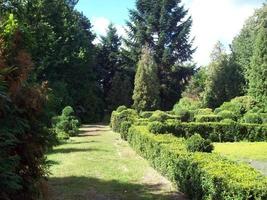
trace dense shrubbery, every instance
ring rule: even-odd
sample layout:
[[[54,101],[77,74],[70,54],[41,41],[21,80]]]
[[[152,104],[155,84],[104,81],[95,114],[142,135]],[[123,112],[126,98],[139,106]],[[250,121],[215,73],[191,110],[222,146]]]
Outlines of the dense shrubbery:
[[[262,124],[262,120],[260,115],[255,113],[247,113],[243,116],[242,121],[245,123],[251,123],[258,124]]]
[[[149,121],[153,122],[154,121],[164,122],[169,119],[175,119],[179,120],[180,118],[178,116],[172,115],[162,111],[156,110],[158,111],[152,112],[154,113],[150,116],[152,117],[149,117]]]
[[[266,187],[267,183],[267,179],[257,171],[247,165],[235,163],[215,154],[199,153],[188,153],[183,140],[169,135],[153,135],[144,127],[138,127],[132,126],[129,131],[127,138],[132,147],[140,154],[150,161],[153,166],[163,174],[167,176],[171,180],[176,183],[181,190],[189,195],[190,199],[214,199],[218,200],[231,199],[257,199],[262,200],[266,199],[267,195]]]
[[[128,122],[133,123],[137,120],[138,116],[138,114],[135,110],[131,109],[120,109],[120,106],[117,110],[112,112],[111,121],[110,125],[115,132],[119,132],[121,130],[121,126],[123,122],[128,121]]]
[[[52,121],[53,125],[52,123],[53,128],[55,131],[59,140],[66,139],[67,139],[70,137],[75,136],[79,133],[79,129],[80,123],[78,119],[74,116],[74,111],[72,107],[68,106],[64,108],[61,115],[53,118]]]
[[[222,120],[222,118],[220,116],[216,115],[196,115],[195,117],[195,121],[198,122],[218,122]]]
[[[230,119],[234,121],[238,120],[237,119],[237,116],[232,112],[227,110],[223,110],[221,111],[217,114],[217,115],[223,119]]]
[[[204,152],[211,153],[214,148],[214,147],[211,142],[211,140],[202,138],[201,135],[197,134],[194,134],[186,140],[186,146],[188,151],[191,152]]]

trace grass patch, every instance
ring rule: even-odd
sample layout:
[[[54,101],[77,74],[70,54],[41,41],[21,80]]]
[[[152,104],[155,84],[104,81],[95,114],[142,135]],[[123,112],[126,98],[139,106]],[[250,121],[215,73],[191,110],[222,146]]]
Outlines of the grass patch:
[[[267,142],[237,142],[233,143],[214,143],[215,147],[215,151],[213,152],[219,153],[226,156],[231,159],[240,160],[250,160],[267,161]]]
[[[178,194],[175,188],[154,170],[149,166],[148,162],[140,157],[128,146],[127,142],[121,140],[119,134],[111,132],[107,127],[100,128],[96,127],[98,129],[92,128],[86,129],[81,131],[86,135],[78,137],[73,137],[70,141],[55,148],[47,155],[52,164],[51,169],[51,175],[49,179],[49,185],[51,196],[50,200],[68,200],[101,199],[105,200],[111,199],[115,200],[119,199],[136,200],[164,200],[176,198]],[[179,195],[179,199],[183,199]]]

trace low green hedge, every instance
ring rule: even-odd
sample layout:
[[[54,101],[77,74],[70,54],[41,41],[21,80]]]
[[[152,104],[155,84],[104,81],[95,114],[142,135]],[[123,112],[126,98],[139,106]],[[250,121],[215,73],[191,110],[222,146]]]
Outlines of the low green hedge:
[[[221,117],[217,115],[211,114],[213,115],[196,115],[195,117],[195,121],[198,122],[218,122],[222,120],[222,117]]]
[[[164,126],[161,126],[158,130],[153,132],[160,134],[167,133],[165,132],[172,133],[178,137],[184,137],[188,138],[196,133],[200,134],[203,138],[208,139],[214,142],[229,142],[246,140],[249,141],[267,141],[267,125],[250,124],[230,123],[219,123],[217,122],[199,123],[194,122],[190,123],[184,123],[170,122],[168,123],[164,123]]]
[[[141,155],[145,158],[159,171],[166,176],[172,181],[177,184],[180,189],[187,194],[188,194],[191,199],[208,200],[223,200],[227,199],[244,200],[250,199],[267,200],[267,178],[265,177],[259,172],[245,164],[239,164],[229,160],[216,154],[204,153],[188,153],[184,144],[184,139],[175,137],[169,134],[161,135],[155,135],[149,132],[147,127],[137,126],[131,126],[127,135],[127,139],[131,146]]]

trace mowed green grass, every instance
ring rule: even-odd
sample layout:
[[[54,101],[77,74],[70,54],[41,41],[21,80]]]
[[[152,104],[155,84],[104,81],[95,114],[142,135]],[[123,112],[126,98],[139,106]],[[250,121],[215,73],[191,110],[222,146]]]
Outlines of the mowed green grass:
[[[49,191],[51,200],[86,200],[84,199],[96,200],[100,199],[103,200],[107,199],[117,200],[121,199],[134,200],[150,200],[154,199],[158,200],[177,199],[184,199],[169,182],[152,169],[146,161],[140,157],[128,146],[127,142],[121,140],[119,135],[110,131],[108,127],[103,127],[99,130],[93,130],[99,126],[92,126],[83,133],[88,134],[78,137],[73,137],[70,141],[55,148],[47,157],[53,165],[51,167],[51,175],[49,179]]]
[[[252,160],[263,161],[267,161],[267,142],[237,142],[233,143],[215,143],[215,151],[213,152],[219,153],[228,157],[228,158],[242,160]]]

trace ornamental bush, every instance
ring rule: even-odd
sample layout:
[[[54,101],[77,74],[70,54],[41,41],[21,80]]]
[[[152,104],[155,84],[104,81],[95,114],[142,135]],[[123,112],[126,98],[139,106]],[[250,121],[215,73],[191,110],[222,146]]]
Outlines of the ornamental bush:
[[[188,151],[193,152],[204,152],[211,153],[214,148],[214,146],[212,144],[211,140],[202,138],[201,135],[197,134],[194,134],[186,140],[186,146]]]
[[[78,119],[74,116],[74,111],[72,107],[68,106],[64,108],[61,115],[53,118],[52,121],[52,126],[56,133],[59,140],[63,139],[67,139],[70,137],[78,135],[79,131],[80,123]]]
[[[262,124],[262,119],[260,115],[255,113],[246,113],[242,119],[242,122],[247,123]]]
[[[168,130],[165,124],[161,122],[155,121],[156,122],[151,122],[148,126],[150,132],[156,134],[162,134],[167,133]]]
[[[195,117],[195,121],[198,122],[218,122],[222,120],[222,117],[212,114],[214,115],[196,115]]]
[[[179,117],[174,115],[168,114],[167,113],[163,111],[158,110],[156,111],[155,111],[149,119],[149,121],[153,122],[154,121],[164,122],[169,119],[178,119],[176,120],[180,119]]]
[[[237,119],[237,115],[231,111],[225,110],[221,110],[223,111],[220,111],[217,115],[223,119],[230,119],[236,121]]]

